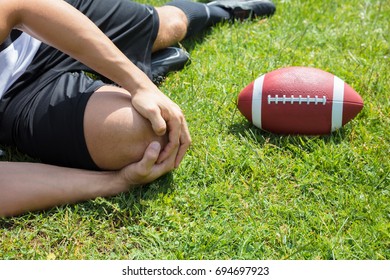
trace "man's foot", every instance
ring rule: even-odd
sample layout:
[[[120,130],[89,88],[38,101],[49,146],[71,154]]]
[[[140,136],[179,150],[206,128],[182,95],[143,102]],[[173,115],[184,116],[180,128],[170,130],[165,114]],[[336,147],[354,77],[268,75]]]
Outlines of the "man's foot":
[[[231,14],[233,19],[238,19],[243,20],[248,18],[263,17],[268,17],[273,15],[276,9],[276,8],[273,2],[268,0],[217,0],[211,2],[206,5],[211,6],[218,6],[229,11]]]
[[[173,47],[169,47],[158,51],[152,54],[151,65],[152,79],[155,84],[160,84],[164,79],[169,72],[177,71],[182,69],[186,64],[189,60],[189,54],[185,51],[179,48]]]

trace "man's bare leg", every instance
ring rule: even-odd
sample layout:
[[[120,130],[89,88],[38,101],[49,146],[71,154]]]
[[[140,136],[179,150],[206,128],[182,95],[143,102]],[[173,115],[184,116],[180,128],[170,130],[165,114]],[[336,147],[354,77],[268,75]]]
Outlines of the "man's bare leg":
[[[152,50],[153,52],[158,50],[166,48],[175,44],[184,39],[187,32],[188,21],[186,16],[182,10],[176,7],[170,6],[164,6],[156,8],[159,16],[160,22],[159,30],[155,41]]]
[[[153,141],[159,141],[163,147],[167,142],[167,136],[157,136],[154,132],[149,121],[142,117],[132,106],[130,94],[124,89],[113,86],[103,86],[94,93],[88,101],[84,116],[84,133],[88,149],[92,158],[97,166],[104,170],[117,170],[129,164],[140,160],[149,144]]]

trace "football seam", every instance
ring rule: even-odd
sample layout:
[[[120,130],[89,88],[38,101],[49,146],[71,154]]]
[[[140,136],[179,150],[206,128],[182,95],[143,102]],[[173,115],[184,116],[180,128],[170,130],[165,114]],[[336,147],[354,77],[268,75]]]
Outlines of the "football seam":
[[[300,105],[308,104],[307,105],[313,104],[317,105],[319,104],[326,105],[327,101],[327,100],[326,96],[318,97],[320,96],[316,95],[312,97],[309,95],[304,96],[300,95],[296,98],[293,94],[289,97],[288,98],[285,94],[281,97],[277,96],[276,94],[273,98],[270,94],[267,97],[268,104],[271,105],[272,103],[277,104],[281,103],[282,104],[294,104],[298,103]]]

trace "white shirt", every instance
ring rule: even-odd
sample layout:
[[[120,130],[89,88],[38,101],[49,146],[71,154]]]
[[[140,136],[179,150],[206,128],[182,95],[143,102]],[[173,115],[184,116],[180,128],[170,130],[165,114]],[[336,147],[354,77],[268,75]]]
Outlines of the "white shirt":
[[[40,46],[41,42],[25,33],[21,33],[21,35],[15,39],[11,41],[9,45],[4,49],[0,53],[0,99],[11,85],[23,74],[32,61]]]

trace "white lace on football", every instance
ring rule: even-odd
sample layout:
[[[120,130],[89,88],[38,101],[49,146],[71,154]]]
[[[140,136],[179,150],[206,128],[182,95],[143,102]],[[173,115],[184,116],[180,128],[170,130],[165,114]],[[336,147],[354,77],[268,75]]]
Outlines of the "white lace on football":
[[[297,96],[299,97],[294,97],[294,95],[291,95],[291,97],[286,97],[286,94],[281,97],[277,96],[276,94],[274,98],[270,95],[268,95],[268,104],[270,104],[273,102],[276,104],[280,103],[285,104],[287,103],[292,104],[296,103],[301,104],[313,104],[317,105],[319,104],[326,105],[326,100],[327,102],[326,96],[318,97],[317,95],[313,97],[311,97],[308,95],[305,97],[301,95]]]

